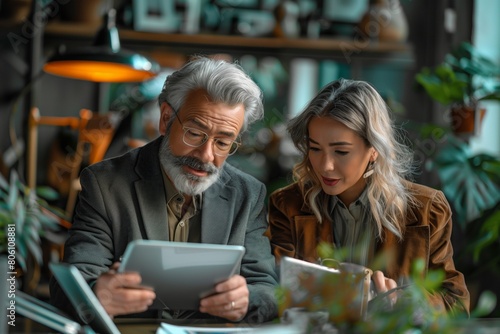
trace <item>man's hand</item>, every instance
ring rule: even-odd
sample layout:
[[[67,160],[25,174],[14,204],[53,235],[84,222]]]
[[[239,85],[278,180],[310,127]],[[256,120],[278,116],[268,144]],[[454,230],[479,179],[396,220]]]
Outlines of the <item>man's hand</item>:
[[[388,291],[397,287],[397,283],[392,279],[385,277],[385,276],[382,271],[375,271],[372,276],[372,279],[374,283],[377,293],[378,294],[382,294]],[[389,294],[388,298],[392,306],[396,303],[397,299],[397,294],[398,293],[394,292],[390,294]]]
[[[249,293],[245,278],[239,275],[235,275],[229,279],[215,286],[216,294],[203,298],[200,303],[200,312],[206,313],[233,321],[239,321],[245,316],[248,310],[249,298]]]
[[[98,278],[94,287],[94,292],[108,314],[112,317],[116,315],[120,315],[143,312],[147,310],[148,306],[151,305],[156,297],[154,291],[139,287],[135,289],[141,282],[141,276],[137,273],[116,273],[119,263],[115,263],[112,267],[109,272],[103,274]]]

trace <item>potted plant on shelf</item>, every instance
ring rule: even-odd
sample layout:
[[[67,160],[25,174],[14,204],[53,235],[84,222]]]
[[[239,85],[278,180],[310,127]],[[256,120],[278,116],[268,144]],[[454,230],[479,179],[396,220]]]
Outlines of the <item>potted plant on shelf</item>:
[[[451,119],[451,130],[457,134],[471,134],[479,126],[475,124],[476,119],[481,121],[486,109],[478,109],[478,102],[488,100],[495,100],[500,101],[500,66],[480,54],[471,44],[464,42],[456,49],[445,56],[445,60],[439,65],[433,69],[425,67],[414,77],[418,83],[432,99],[449,108]]]

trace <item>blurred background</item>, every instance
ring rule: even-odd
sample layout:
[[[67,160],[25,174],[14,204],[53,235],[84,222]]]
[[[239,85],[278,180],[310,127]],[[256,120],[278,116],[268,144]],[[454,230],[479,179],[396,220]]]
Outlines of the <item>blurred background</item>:
[[[286,134],[286,122],[302,110],[309,100],[326,84],[341,77],[368,81],[376,87],[391,108],[402,139],[414,148],[417,171],[413,177],[416,181],[444,191],[454,211],[454,248],[457,267],[465,274],[474,305],[483,290],[499,291],[496,278],[500,278],[500,130],[499,81],[500,69],[500,2],[493,0],[288,0],[38,0],[0,0],[0,171],[4,178],[1,201],[7,214],[1,214],[2,228],[7,229],[9,219],[15,221],[30,208],[9,207],[6,193],[15,186],[22,195],[35,188],[42,207],[39,217],[52,216],[53,223],[31,223],[17,229],[18,280],[19,288],[41,298],[48,298],[47,280],[50,275],[45,263],[61,259],[66,230],[71,224],[72,211],[77,200],[79,171],[90,163],[121,154],[157,137],[159,113],[157,97],[167,75],[183,65],[192,55],[201,54],[238,61],[264,91],[265,117],[242,136],[244,145],[228,161],[266,183],[268,194],[292,181],[291,169],[298,154]],[[107,54],[114,44],[130,60],[143,55],[151,63],[140,79],[111,79],[104,77],[67,77],[63,71],[54,76],[47,65],[67,54],[90,55],[86,48],[98,47]],[[105,22],[107,26],[107,38],[99,34]],[[3,242],[1,252],[8,251],[8,242]],[[14,185],[11,176],[14,171],[19,181]],[[498,306],[490,316],[499,316]]]

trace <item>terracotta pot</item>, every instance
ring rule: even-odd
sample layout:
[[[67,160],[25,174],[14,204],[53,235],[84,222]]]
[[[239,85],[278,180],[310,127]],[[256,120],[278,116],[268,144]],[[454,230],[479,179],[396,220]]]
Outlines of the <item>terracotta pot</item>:
[[[451,108],[450,112],[451,130],[456,134],[475,134],[479,129],[486,112],[485,108],[477,109],[476,107],[468,106],[458,106]],[[480,114],[476,115],[476,112]],[[477,125],[476,122],[480,122]]]
[[[360,30],[365,34],[366,38],[376,40],[388,42],[403,42],[407,40],[409,31],[407,19],[399,0],[372,0],[367,12],[363,16],[359,24]]]

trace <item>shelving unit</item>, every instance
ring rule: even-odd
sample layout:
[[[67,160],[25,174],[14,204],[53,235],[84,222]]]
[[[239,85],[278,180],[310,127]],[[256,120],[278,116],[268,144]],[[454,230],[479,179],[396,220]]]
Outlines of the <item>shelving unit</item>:
[[[239,55],[251,53],[257,56],[273,56],[286,59],[301,58],[328,59],[349,64],[354,67],[361,66],[365,64],[390,63],[399,66],[411,66],[414,60],[413,51],[411,45],[404,43],[393,43],[370,41],[365,41],[355,38],[321,38],[317,39],[295,38],[252,37],[230,35],[202,34],[191,35],[176,33],[161,33],[136,31],[128,29],[119,29],[122,47],[147,52],[174,52],[186,54],[201,53],[207,54],[224,53]],[[90,43],[98,28],[83,25],[53,22],[46,26],[44,36],[45,44],[52,45],[81,45],[82,41]]]
[[[294,61],[299,59],[312,60],[319,63],[325,60],[339,64],[343,70],[343,75],[355,79],[365,80],[369,78],[384,91],[394,98],[401,99],[403,95],[405,77],[413,68],[415,61],[414,51],[411,44],[373,41],[355,37],[323,37],[315,39],[300,38],[251,37],[236,35],[227,35],[203,33],[197,34],[167,33],[136,31],[131,29],[119,28],[119,32],[122,48],[144,53],[155,59],[161,65],[167,67],[181,66],[188,55],[199,54],[228,54],[236,58],[246,55],[251,55],[258,58],[271,57],[279,59],[295,81],[300,87],[292,84],[289,88],[289,112],[294,113],[304,101],[291,100],[299,91],[304,100],[309,99],[315,88],[306,87],[308,83],[317,84],[318,75],[322,70],[317,65],[305,69]],[[61,45],[65,45],[68,49],[91,44],[99,28],[98,25],[88,25],[58,21],[53,21],[46,25],[44,32],[44,51],[54,51]]]

